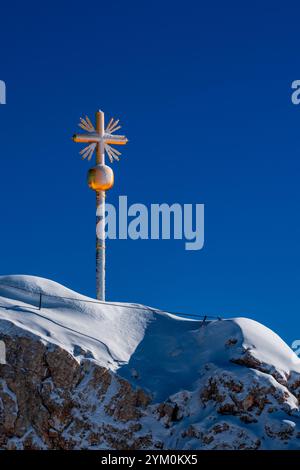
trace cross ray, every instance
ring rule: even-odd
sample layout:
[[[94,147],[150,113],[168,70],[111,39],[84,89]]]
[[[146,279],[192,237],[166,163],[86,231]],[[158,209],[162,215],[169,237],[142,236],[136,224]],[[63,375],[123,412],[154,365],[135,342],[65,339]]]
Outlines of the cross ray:
[[[83,159],[87,158],[88,161],[90,161],[92,157],[93,153],[93,149],[89,149],[87,153],[85,155],[84,153]]]
[[[111,133],[115,131],[118,125],[119,121],[118,119],[117,121],[116,121],[110,126],[109,131],[110,133],[111,131]]]
[[[121,155],[121,152],[116,149],[108,144],[107,144],[110,149],[112,152],[113,153],[117,155]]]
[[[114,121],[114,118],[111,118],[106,128],[106,133]]]
[[[110,128],[111,128],[114,122],[113,118],[112,118],[109,124],[106,129],[106,132],[110,132]]]
[[[97,144],[93,143],[87,146],[83,149],[80,152],[81,156],[82,154],[82,159],[88,158],[88,160],[90,160],[94,151],[96,147],[96,145]]]
[[[89,149],[83,154],[82,155],[82,160],[86,159],[90,154],[90,149]]]
[[[80,118],[80,122],[87,127],[89,127],[88,123],[87,122],[84,118]]]
[[[120,125],[112,129],[110,129],[110,133],[113,133],[120,129],[122,126]]]
[[[114,160],[112,155],[109,150],[110,149],[106,149],[106,151],[110,161],[110,163],[113,163]]]
[[[110,121],[108,127],[107,125],[108,129],[110,129],[115,126],[116,122],[117,122],[118,124],[119,120],[116,121],[113,117]]]
[[[95,129],[91,121],[88,116],[86,116],[86,120],[92,130],[95,131]]]
[[[108,155],[110,161],[112,164],[114,160],[114,156],[112,152],[111,153],[111,148],[108,144],[107,146],[106,144],[105,149]]]
[[[79,123],[78,126],[82,128],[82,129],[88,131],[86,132],[90,132],[90,129],[83,124],[81,123]]]
[[[89,132],[94,132],[95,130],[95,129],[88,117],[86,115],[86,120],[82,118],[80,118],[80,122],[79,126],[84,129],[88,131]]]
[[[118,151],[109,145],[107,143],[105,146],[105,149],[110,159],[111,163],[113,163],[114,158],[115,160],[119,161],[119,155],[121,155],[121,152]]]
[[[114,132],[113,129],[118,125],[119,121],[119,119],[115,121],[114,121],[110,124],[111,125],[107,127],[107,130],[110,132]]]

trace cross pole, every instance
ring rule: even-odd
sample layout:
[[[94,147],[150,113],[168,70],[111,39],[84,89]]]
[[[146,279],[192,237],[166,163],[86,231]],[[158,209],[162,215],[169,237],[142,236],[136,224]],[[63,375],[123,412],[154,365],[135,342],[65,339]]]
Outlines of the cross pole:
[[[113,185],[114,179],[112,169],[105,165],[105,150],[107,153],[111,163],[115,160],[119,160],[120,153],[110,145],[125,145],[128,141],[126,137],[122,135],[115,135],[114,133],[122,126],[118,126],[119,121],[110,120],[105,130],[104,112],[98,111],[96,114],[96,124],[95,129],[88,117],[81,119],[79,126],[87,132],[86,134],[75,134],[73,137],[74,142],[86,143],[89,145],[80,152],[83,159],[91,160],[94,150],[96,150],[96,166],[89,171],[88,178],[88,183],[91,189],[95,190],[96,194],[96,295],[98,300],[105,301],[105,266],[106,262],[105,251],[106,247],[105,240],[105,202],[106,190],[110,189]]]
[[[105,237],[105,190],[96,191],[96,296],[98,300],[105,301],[105,279],[106,259],[105,252],[106,248]],[[101,110],[96,113],[96,131],[101,139],[96,146],[96,165],[105,165],[104,128],[104,114]]]

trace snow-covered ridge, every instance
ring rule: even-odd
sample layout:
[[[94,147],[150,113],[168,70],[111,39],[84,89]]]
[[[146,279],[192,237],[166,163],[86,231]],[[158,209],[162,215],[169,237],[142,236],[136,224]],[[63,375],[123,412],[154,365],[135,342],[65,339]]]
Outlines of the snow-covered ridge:
[[[118,370],[119,375],[153,393],[157,399],[162,399],[181,389],[191,390],[195,387],[203,364],[209,363],[234,368],[245,351],[251,352],[251,357],[263,364],[270,370],[274,369],[285,378],[293,371],[300,373],[300,360],[288,346],[274,332],[257,322],[246,318],[236,318],[211,322],[203,327],[199,321],[186,320],[166,313],[154,313],[149,307],[133,304],[100,304],[88,302],[79,302],[75,299],[91,300],[53,281],[32,276],[0,276],[0,333],[10,330],[17,334],[19,328],[39,338],[44,342],[57,344],[75,357],[79,361],[83,358],[88,358],[113,371]],[[44,297],[42,310],[37,309],[39,291],[52,297]],[[56,297],[65,297],[68,299],[60,299]]]
[[[52,281],[30,276],[2,276],[0,280],[0,338],[7,346],[7,363],[0,365],[0,449],[300,449],[300,359],[274,332],[257,322],[246,318],[237,318],[207,322],[189,320],[142,305],[118,303],[97,303]],[[41,291],[43,295],[42,309],[38,308]]]

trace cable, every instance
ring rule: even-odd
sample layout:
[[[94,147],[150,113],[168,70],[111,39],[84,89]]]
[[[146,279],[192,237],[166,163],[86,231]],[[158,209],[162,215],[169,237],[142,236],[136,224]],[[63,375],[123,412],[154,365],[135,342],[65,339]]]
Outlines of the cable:
[[[145,306],[146,307],[138,306],[140,305],[131,306],[120,303],[108,302],[97,300],[88,300],[76,298],[60,296],[51,294],[47,294],[42,292],[34,292],[24,288],[10,285],[5,283],[0,283],[0,285],[10,288],[23,291],[32,294],[45,296],[45,297],[61,299],[74,301],[81,302],[97,304],[102,304],[106,306],[115,306],[124,308],[141,310],[146,311],[150,311],[154,313],[164,313],[179,316],[187,317],[191,319],[196,319],[201,318],[210,319],[210,318],[219,320],[223,319],[219,316],[205,315],[193,314],[189,314],[181,312],[171,312],[153,308]]]

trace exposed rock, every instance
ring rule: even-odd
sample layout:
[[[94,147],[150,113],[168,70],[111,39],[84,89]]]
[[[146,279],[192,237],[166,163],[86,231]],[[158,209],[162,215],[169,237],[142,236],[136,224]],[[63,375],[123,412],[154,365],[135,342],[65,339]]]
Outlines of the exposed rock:
[[[221,370],[212,364],[208,367],[204,365],[198,392],[180,392],[161,403],[153,404],[151,395],[139,388],[134,388],[128,381],[85,358],[80,364],[68,352],[53,344],[45,344],[33,335],[29,338],[18,330],[18,341],[8,336],[4,339],[9,346],[7,365],[0,365],[0,445],[2,449],[83,449],[102,448],[123,449],[162,448],[171,446],[176,434],[180,437],[181,447],[216,449],[257,449],[261,447],[261,436],[257,436],[246,427],[262,420],[265,437],[275,441],[289,441],[299,433],[293,420],[277,418],[278,413],[282,416],[297,412],[298,400],[293,394],[299,387],[299,377],[293,376],[288,388],[280,384],[270,375],[255,370],[254,366],[262,367],[255,362],[244,364],[244,358],[231,370]],[[195,423],[182,428],[186,416]],[[203,419],[203,411],[210,408],[209,416]],[[216,417],[231,417],[228,421]],[[276,418],[270,421],[270,416],[276,414]],[[157,438],[164,435],[164,442]],[[243,375],[239,371],[245,365]],[[244,427],[238,425],[238,420]]]
[[[45,332],[44,324],[39,323],[33,310],[30,322],[26,323],[26,310],[17,314],[9,303],[9,313],[0,309],[0,334],[6,346],[6,364],[0,364],[0,449],[18,450],[29,449],[225,449],[300,449],[299,405],[300,391],[300,362],[280,339],[256,322],[245,319],[211,322],[200,328],[197,322],[176,321],[166,315],[159,316],[157,321],[147,313],[143,317],[140,309],[134,313],[134,322],[128,323],[131,313],[119,311],[113,323],[106,311],[86,310],[75,303],[58,313],[57,329]],[[94,331],[102,323],[113,330],[106,336]],[[53,319],[47,310],[43,321],[53,328]],[[272,355],[272,344],[281,348],[276,361]],[[90,321],[92,326],[81,334],[85,321]],[[123,328],[131,336],[129,345]],[[115,321],[123,318],[123,327]],[[58,312],[53,308],[50,313],[54,316]],[[72,328],[77,321],[77,331]],[[257,344],[257,337],[264,338]],[[265,349],[265,340],[270,341]]]

